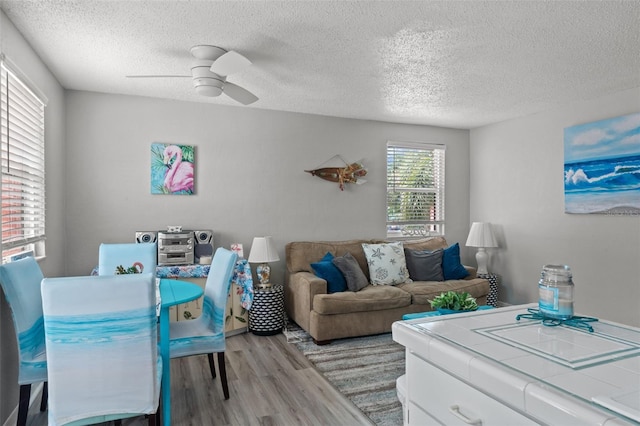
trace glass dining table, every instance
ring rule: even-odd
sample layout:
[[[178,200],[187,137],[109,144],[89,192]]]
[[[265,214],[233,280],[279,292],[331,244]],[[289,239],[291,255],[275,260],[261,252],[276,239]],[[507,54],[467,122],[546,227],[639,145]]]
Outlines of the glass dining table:
[[[162,398],[162,414],[163,424],[167,426],[171,424],[171,397],[170,392],[171,388],[170,377],[170,353],[169,312],[171,307],[197,299],[203,295],[203,289],[194,283],[172,279],[160,279],[159,287],[160,299],[160,345],[162,361],[163,365],[161,390]]]

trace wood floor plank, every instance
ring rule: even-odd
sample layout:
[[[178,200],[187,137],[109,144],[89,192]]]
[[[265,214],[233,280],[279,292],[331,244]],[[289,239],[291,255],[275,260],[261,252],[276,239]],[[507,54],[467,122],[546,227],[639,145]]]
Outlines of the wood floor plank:
[[[226,362],[230,399],[224,400],[220,378],[212,379],[206,356],[195,356],[171,360],[172,425],[179,426],[325,426],[345,426],[372,425],[371,421],[333,387],[293,345],[287,342],[283,334],[272,336],[257,336],[249,333],[227,337]],[[29,412],[28,426],[47,426],[47,412],[41,413],[35,408]],[[148,422],[142,417],[123,420],[123,426],[145,426]]]

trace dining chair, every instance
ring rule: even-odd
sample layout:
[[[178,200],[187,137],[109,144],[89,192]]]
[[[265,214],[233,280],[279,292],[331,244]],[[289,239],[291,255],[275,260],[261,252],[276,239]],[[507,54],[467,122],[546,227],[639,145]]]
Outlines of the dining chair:
[[[127,273],[136,273],[149,272],[155,274],[157,262],[157,247],[156,243],[102,243],[99,248],[99,254],[98,275],[109,275]]]
[[[158,353],[155,284],[155,277],[150,273],[124,275],[50,278],[43,279],[41,287],[48,363],[49,400],[48,425],[70,424],[75,425],[90,424],[149,414],[149,425],[156,425],[159,401],[162,367],[161,357]]]
[[[43,278],[42,272],[35,258],[30,256],[0,266],[0,282],[12,315],[17,341],[19,366],[18,370],[19,400],[17,426],[25,426],[27,417],[32,384],[44,382],[41,401],[40,410],[45,412],[47,405],[47,363],[40,284]]]
[[[193,320],[174,322],[170,323],[170,359],[195,355],[207,354],[212,378],[216,379],[213,354],[217,352],[218,367],[225,399],[229,399],[229,394],[225,364],[225,313],[231,281],[238,254],[221,247],[215,251],[205,285],[201,316]]]

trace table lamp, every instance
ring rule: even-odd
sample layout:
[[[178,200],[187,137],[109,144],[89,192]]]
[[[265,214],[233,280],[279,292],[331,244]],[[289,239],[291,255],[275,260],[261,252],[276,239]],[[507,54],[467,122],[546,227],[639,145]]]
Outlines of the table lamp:
[[[260,263],[256,268],[256,272],[258,276],[259,288],[266,288],[271,287],[270,278],[270,267],[267,263],[272,262],[279,261],[280,259],[271,236],[264,237],[254,237],[250,251],[248,262],[251,263]]]
[[[478,265],[477,274],[480,275],[484,275],[488,274],[487,265],[488,255],[485,249],[498,246],[494,237],[490,223],[480,222],[474,222],[471,227],[466,244],[466,246],[479,248],[476,254],[476,260]]]

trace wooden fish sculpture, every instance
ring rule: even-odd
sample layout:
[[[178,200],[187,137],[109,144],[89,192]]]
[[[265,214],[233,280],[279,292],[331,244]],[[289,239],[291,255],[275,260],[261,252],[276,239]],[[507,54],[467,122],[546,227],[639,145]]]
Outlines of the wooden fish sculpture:
[[[346,167],[324,167],[311,170],[304,170],[314,176],[316,176],[326,180],[339,183],[340,190],[344,190],[344,183],[354,183],[361,184],[367,181],[363,179],[359,179],[367,174],[367,171],[360,162],[355,162],[348,165],[345,161]]]

